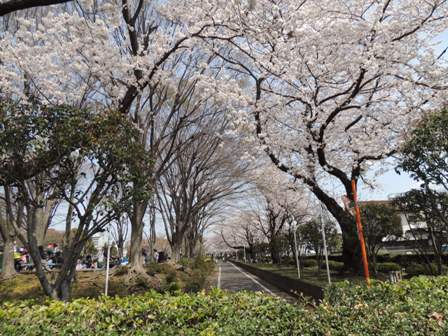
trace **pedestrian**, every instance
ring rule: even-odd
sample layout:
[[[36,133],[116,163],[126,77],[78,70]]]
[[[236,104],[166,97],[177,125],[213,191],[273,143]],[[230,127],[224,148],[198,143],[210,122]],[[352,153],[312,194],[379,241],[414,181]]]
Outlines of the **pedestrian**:
[[[85,262],[87,270],[88,268],[89,270],[92,266],[92,259],[91,255],[87,255],[86,258]]]
[[[80,259],[78,259],[77,262],[76,267],[76,271],[79,271],[83,269],[83,267],[82,263]]]

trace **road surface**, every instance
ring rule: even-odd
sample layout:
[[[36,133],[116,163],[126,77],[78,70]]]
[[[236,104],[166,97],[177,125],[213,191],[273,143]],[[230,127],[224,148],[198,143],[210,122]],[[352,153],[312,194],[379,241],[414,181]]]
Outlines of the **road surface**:
[[[223,262],[221,261],[217,263],[218,271],[216,285],[219,288],[233,292],[245,290],[250,291],[260,291],[275,296],[283,298],[291,302],[297,301],[287,294],[273,286],[263,281],[259,278],[252,274],[229,262]]]

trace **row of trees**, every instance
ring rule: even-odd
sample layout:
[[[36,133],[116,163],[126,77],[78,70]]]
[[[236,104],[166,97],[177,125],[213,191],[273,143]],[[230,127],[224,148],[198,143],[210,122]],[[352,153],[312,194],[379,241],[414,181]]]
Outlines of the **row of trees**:
[[[243,211],[223,224],[220,235],[222,242],[221,248],[235,250],[241,255],[243,248],[248,261],[255,262],[269,261],[275,264],[283,263],[285,259],[290,261],[295,260],[297,250],[299,261],[306,255],[314,255],[319,271],[322,265],[324,252],[323,228],[329,253],[339,255],[341,251],[342,238],[335,222],[326,212],[317,214],[315,209],[302,209],[302,216],[300,221],[284,208],[279,208],[275,211],[272,204],[265,201],[260,208]],[[432,217],[428,221],[426,216],[432,211],[427,200],[416,199],[417,191],[413,190],[390,201],[380,201],[362,202],[361,209],[361,215],[368,257],[373,273],[377,273],[378,264],[377,259],[380,250],[395,242],[402,244],[407,243],[408,248],[413,249],[421,259],[421,264],[427,266],[429,271],[435,274],[442,274],[442,246],[447,246],[448,240],[448,227],[440,225],[440,221]],[[431,253],[435,256],[437,270],[431,269],[432,262]],[[402,222],[402,216],[408,219]]]
[[[374,272],[376,272],[378,251],[388,242],[396,240],[406,241],[410,240],[412,247],[421,259],[421,263],[428,267],[428,271],[442,275],[443,255],[448,244],[448,227],[447,223],[448,199],[447,178],[448,166],[448,145],[446,135],[448,131],[448,111],[442,110],[427,115],[422,119],[414,131],[409,133],[404,146],[399,151],[397,172],[407,172],[421,184],[419,189],[414,189],[386,201],[361,202],[361,210],[368,255]],[[283,220],[276,237],[290,242],[290,246],[279,244],[283,249],[280,253],[284,255],[294,254],[292,229],[296,228],[299,239],[299,245],[311,247],[319,261],[322,248],[321,221],[309,219],[316,216],[315,211],[309,209],[310,204],[306,202],[297,203],[293,205],[287,199],[283,199],[282,216],[275,215]],[[260,223],[264,220],[268,228],[271,221],[272,213],[271,205],[267,201],[264,207],[257,209],[257,215],[243,214],[239,220],[244,224],[239,231],[235,228],[228,232],[229,237],[224,241],[234,241],[233,246],[237,246],[236,241],[241,245],[248,246],[249,253],[257,243],[261,246],[272,238],[262,226],[254,224],[254,217]],[[328,235],[330,249],[338,244],[331,242],[332,238],[331,228],[334,224],[329,221]],[[302,215],[300,220],[291,215],[291,207]],[[271,259],[275,264],[280,259],[271,254]],[[432,266],[431,253],[437,266],[436,271]],[[302,191],[301,197],[307,197]],[[277,201],[282,198],[274,197]],[[276,187],[273,183],[269,187]]]
[[[151,252],[156,241],[156,222],[162,220],[174,259],[178,260],[183,249],[190,257],[197,253],[205,230],[225,206],[223,201],[234,196],[242,186],[239,178],[246,166],[238,164],[225,131],[227,122],[225,104],[212,83],[222,68],[213,55],[192,45],[193,36],[186,34],[180,23],[161,12],[163,5],[143,1],[133,2],[94,1],[90,3],[75,2],[56,7],[42,7],[2,17],[1,48],[2,86],[0,90],[2,106],[1,133],[1,237],[4,245],[3,276],[13,275],[12,246],[17,240],[29,250],[46,294],[59,299],[69,299],[76,261],[89,238],[113,224],[119,252],[123,249],[130,220],[129,274],[144,275],[142,248],[146,224]],[[54,221],[55,213],[65,217],[64,264],[55,282],[51,282],[41,266],[40,250],[48,228]],[[8,2],[1,5],[0,10],[13,4]],[[95,119],[103,115],[105,125]],[[127,176],[115,176],[123,171]]]
[[[146,215],[150,229],[155,227],[156,215],[162,218],[174,260],[179,260],[182,248],[189,257],[198,255],[204,231],[224,208],[223,201],[235,196],[242,186],[238,179],[245,167],[235,163],[234,157],[227,150],[231,147],[223,146],[226,136],[216,136],[222,133],[225,120],[221,112],[208,109],[199,117],[181,129],[172,144],[176,151],[176,158],[166,165],[154,185],[152,171],[156,163],[140,141],[140,131],[121,114],[112,113],[98,114],[85,110],[71,109],[64,106],[52,108],[6,105],[3,110],[1,124],[4,128],[2,135],[2,203],[0,226],[1,237],[4,245],[3,276],[14,275],[13,246],[17,240],[29,250],[46,294],[65,299],[70,296],[69,288],[74,276],[76,263],[87,242],[96,234],[113,225],[112,235],[116,238],[118,250],[122,255],[128,228],[127,219],[135,201],[151,203]],[[41,251],[48,228],[54,221],[55,214],[65,216],[64,257],[63,269],[58,273],[59,279],[51,283],[41,265]],[[138,249],[138,257],[143,258],[141,253],[143,240],[131,239],[129,250]],[[154,232],[149,231],[149,240],[151,252],[156,239]],[[136,182],[142,187],[136,189]]]
[[[10,0],[0,4],[0,98],[2,105],[1,182],[4,207],[1,234],[7,245],[18,236],[29,247],[37,264],[38,231],[49,223],[58,201],[65,205],[67,244],[72,260],[87,237],[125,214],[130,222],[130,273],[144,273],[141,249],[146,224],[153,245],[157,218],[161,218],[176,259],[183,248],[193,254],[206,228],[226,205],[221,201],[233,196],[245,186],[239,177],[248,167],[261,165],[269,191],[262,190],[267,205],[269,220],[263,230],[272,240],[270,248],[275,255],[276,236],[291,218],[301,222],[300,207],[279,200],[284,197],[298,202],[304,185],[328,210],[341,227],[345,268],[357,268],[359,264],[356,232],[350,212],[343,207],[328,187],[329,182],[337,184],[352,201],[351,180],[357,182],[372,163],[394,154],[402,144],[404,137],[422,115],[444,106],[447,81],[444,53],[435,53],[434,39],[447,27],[448,5],[443,1],[322,1],[317,5],[311,1],[234,1],[156,1],[134,0],[44,1]],[[48,295],[66,299],[69,295],[71,262],[67,262],[60,279],[49,286],[44,274],[38,275]],[[52,118],[61,131],[45,123],[46,114],[61,110],[68,116]],[[40,187],[40,179],[46,181],[51,178],[48,189]],[[79,234],[69,238],[72,226],[77,227]],[[14,131],[24,144],[15,143]],[[286,190],[278,181],[287,178]]]

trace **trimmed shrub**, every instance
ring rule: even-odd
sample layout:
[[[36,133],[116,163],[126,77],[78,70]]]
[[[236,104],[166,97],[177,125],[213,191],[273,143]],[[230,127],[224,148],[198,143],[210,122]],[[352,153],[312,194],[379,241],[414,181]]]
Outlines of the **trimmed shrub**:
[[[166,275],[166,282],[169,283],[175,282],[177,278],[177,275],[175,270],[170,270]]]
[[[181,289],[180,285],[176,282],[172,282],[168,283],[166,288],[164,289],[169,292],[173,292],[180,291]]]
[[[380,254],[382,255],[378,255],[377,258],[378,262],[384,263],[388,262],[392,262],[393,261],[391,256],[389,255],[391,254]]]
[[[314,309],[287,303],[283,300],[260,293],[241,292],[237,293],[230,293],[214,290],[207,294],[203,292],[196,294],[159,294],[153,291],[137,296],[91,299],[79,299],[69,303],[47,300],[43,305],[30,300],[0,305],[0,335],[17,336],[71,335],[83,336],[98,335],[217,335],[215,336],[246,335],[268,336],[275,335],[333,335],[337,336],[350,335],[377,336],[375,335],[443,336],[448,334],[448,277],[416,277],[410,280],[394,284],[387,282],[373,282],[372,287],[345,282],[328,288],[325,301]]]
[[[402,268],[399,264],[391,262],[385,262],[383,263],[377,263],[377,271],[387,273],[393,271],[400,271]]]
[[[411,275],[411,276],[424,274],[427,273],[428,273],[428,271],[423,265],[419,264],[412,263],[405,268],[407,274]]]
[[[335,271],[339,271],[343,270],[344,266],[345,265],[341,262],[333,261],[334,260],[329,260],[329,267],[330,269]],[[325,269],[326,267],[325,261],[324,261],[321,266],[321,269]]]
[[[353,285],[353,283],[345,282],[329,287],[326,292],[326,298],[323,304],[318,308],[320,321],[317,335],[407,335],[424,336],[435,335],[439,336],[448,335],[448,277],[417,277],[396,283],[374,281],[370,289],[363,285]]]
[[[317,261],[313,259],[305,259],[301,261],[301,266],[306,267],[316,267],[317,265]]]
[[[289,256],[283,256],[281,259],[281,263],[287,265],[295,265],[295,259]]]
[[[62,302],[48,301],[43,305],[37,305],[29,301],[0,306],[0,335],[17,336],[75,335],[79,336],[108,335],[248,335],[285,335],[294,328],[297,313],[304,317],[307,311],[260,293],[248,293],[228,294],[217,290],[210,293],[164,295],[153,292],[140,296],[132,296],[120,298],[80,299],[67,304]]]
[[[431,265],[427,265],[421,264],[413,263],[408,266],[405,268],[407,274],[411,276],[420,275],[428,275],[437,274],[437,264],[433,263]],[[446,274],[448,271],[448,267],[444,265],[442,265],[442,273]]]

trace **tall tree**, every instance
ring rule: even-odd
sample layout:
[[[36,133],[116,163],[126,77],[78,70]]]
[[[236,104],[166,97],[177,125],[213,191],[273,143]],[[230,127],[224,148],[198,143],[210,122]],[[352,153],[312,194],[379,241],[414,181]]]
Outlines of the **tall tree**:
[[[322,232],[322,218],[318,219],[314,219],[299,227],[300,234],[303,240],[308,246],[308,247],[314,251],[316,260],[318,265],[318,271],[320,271],[322,264],[322,259],[324,250],[324,246]],[[323,225],[325,232],[327,247],[331,246],[335,244],[337,239],[337,233],[336,226],[334,222],[330,220],[324,220],[324,225]]]
[[[327,187],[329,180],[338,185],[349,199],[353,200],[351,181],[358,181],[373,162],[384,159],[396,152],[404,136],[425,111],[431,111],[442,106],[447,87],[445,53],[436,54],[434,38],[446,29],[448,18],[448,3],[444,1],[339,1],[327,0],[318,2],[289,0],[285,1],[258,0],[243,3],[237,2],[231,4],[211,0],[195,15],[213,18],[213,25],[200,34],[233,72],[236,79],[227,93],[239,98],[243,106],[235,110],[235,127],[253,140],[253,155],[258,156],[264,153],[277,169],[304,183],[327,208],[340,225],[343,236],[343,255],[346,268],[358,266],[357,253],[358,245],[354,220]]]
[[[440,190],[441,188],[448,192],[448,139],[447,135],[448,131],[448,109],[444,109],[439,112],[428,114],[417,124],[417,128],[409,134],[407,140],[400,151],[401,160],[398,166],[398,171],[404,171],[410,174],[413,178],[429,187],[434,186]]]
[[[0,39],[1,68],[0,91],[3,97],[28,100],[32,97],[40,99],[50,105],[63,102],[72,106],[118,110],[129,118],[141,131],[141,142],[156,161],[149,176],[154,188],[159,175],[172,160],[174,151],[172,145],[179,129],[188,123],[188,117],[179,115],[179,111],[192,111],[192,109],[179,110],[179,106],[190,103],[189,97],[198,83],[204,83],[203,87],[211,88],[215,84],[203,75],[208,62],[196,57],[197,49],[192,42],[204,28],[201,22],[183,22],[172,16],[171,6],[176,6],[176,0],[167,2],[122,0],[117,2],[97,1],[48,8],[42,17],[28,17],[17,19],[19,29],[6,32]],[[137,273],[144,273],[141,247],[143,239],[144,218],[149,202],[136,199],[128,207],[131,229],[130,268]],[[146,187],[134,181],[133,189],[140,190]],[[191,24],[196,31],[187,31],[185,25]],[[39,42],[29,36],[39,34]],[[17,58],[16,50],[21,50],[21,55]],[[26,85],[28,94],[23,93]],[[190,57],[197,61],[190,62]]]
[[[419,255],[428,268],[430,272],[434,272],[431,266],[430,260],[426,256],[429,246],[434,254],[437,267],[437,274],[442,274],[442,264],[443,246],[448,243],[448,194],[438,192],[423,188],[424,189],[413,189],[395,198],[394,202],[398,208],[402,211],[407,218],[407,222],[411,222],[410,217],[412,216],[416,222],[420,222],[426,224],[423,230],[427,232],[427,238],[424,244],[419,250]],[[411,227],[411,234],[420,238]]]
[[[167,238],[171,246],[174,260],[178,260],[186,238],[188,242],[190,253],[195,249],[197,243],[201,240],[205,229],[210,225],[212,220],[222,211],[223,202],[230,199],[239,193],[245,182],[240,179],[245,165],[239,165],[237,157],[231,152],[232,147],[226,138],[225,133],[227,122],[222,110],[218,106],[213,106],[213,99],[200,105],[198,120],[180,131],[177,141],[182,149],[176,156],[175,161],[161,176],[157,189],[157,194],[160,212],[165,225]]]
[[[405,211],[413,214],[426,223],[431,243],[436,259],[439,275],[442,270],[442,245],[448,241],[448,140],[446,135],[448,131],[448,109],[443,109],[436,113],[429,113],[417,124],[417,128],[410,133],[400,151],[400,160],[397,170],[409,173],[415,180],[421,183],[420,190],[412,190],[396,199],[397,204]]]
[[[371,261],[374,273],[377,274],[377,256],[379,251],[383,245],[384,239],[389,238],[389,240],[396,239],[403,235],[400,216],[397,213],[397,209],[389,205],[381,204],[370,204],[368,203],[361,206],[361,211],[364,235],[366,240],[366,244],[369,260]]]
[[[15,189],[15,198],[7,198],[6,209],[11,214],[15,214],[13,225],[14,232],[30,253],[35,266],[37,275],[45,294],[57,299],[68,300],[71,295],[71,287],[75,272],[76,263],[86,243],[89,239],[122,214],[134,192],[128,189],[124,191],[118,187],[129,183],[137,178],[146,180],[144,173],[151,163],[138,140],[139,132],[125,119],[117,113],[95,114],[88,111],[64,107],[50,108],[37,106],[7,105],[0,121],[2,127],[0,152],[4,160],[5,170],[1,172],[0,179],[6,189]],[[46,273],[42,254],[43,246],[37,241],[37,216],[45,201],[41,199],[41,195],[47,195],[47,200],[62,199],[68,204],[66,239],[63,250],[63,262],[60,270],[54,280]],[[38,199],[28,183],[30,172],[26,171],[25,167],[32,167],[31,171],[38,171],[43,180],[41,185],[44,190],[53,190],[53,193],[39,193]],[[138,197],[148,198],[149,190]],[[58,162],[46,160],[58,156]],[[18,204],[14,212],[12,204]],[[13,166],[18,170],[12,170],[9,166]]]

